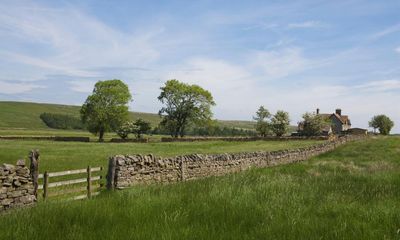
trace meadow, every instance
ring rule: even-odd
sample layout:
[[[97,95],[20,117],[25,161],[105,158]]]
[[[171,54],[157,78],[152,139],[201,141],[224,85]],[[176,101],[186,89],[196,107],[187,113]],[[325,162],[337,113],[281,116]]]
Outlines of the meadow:
[[[163,143],[159,142],[149,143],[104,143],[92,142],[88,143],[72,142],[38,141],[28,140],[0,140],[0,163],[8,163],[15,164],[16,160],[21,159],[27,159],[28,153],[31,149],[39,149],[41,154],[40,163],[40,171],[62,171],[72,169],[86,168],[88,165],[107,167],[109,157],[118,154],[152,154],[158,156],[172,156],[196,153],[214,153],[237,152],[264,151],[270,151],[310,146],[318,143],[318,141],[311,140],[303,141],[264,141],[242,142],[226,142],[222,141],[202,142],[183,142]]]
[[[300,163],[261,169],[253,169],[235,174],[167,185],[138,186],[124,191],[106,192],[91,200],[81,201],[40,203],[34,208],[17,210],[0,217],[0,230],[2,239],[192,239],[378,239],[400,239],[400,137],[387,137],[385,138],[371,138],[365,141],[349,143],[330,152]]]

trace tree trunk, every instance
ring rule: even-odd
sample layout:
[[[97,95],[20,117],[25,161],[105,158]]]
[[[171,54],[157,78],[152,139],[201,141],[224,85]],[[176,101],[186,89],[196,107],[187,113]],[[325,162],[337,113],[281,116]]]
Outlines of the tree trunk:
[[[104,142],[104,129],[100,129],[99,134],[99,140],[97,141],[101,142]]]

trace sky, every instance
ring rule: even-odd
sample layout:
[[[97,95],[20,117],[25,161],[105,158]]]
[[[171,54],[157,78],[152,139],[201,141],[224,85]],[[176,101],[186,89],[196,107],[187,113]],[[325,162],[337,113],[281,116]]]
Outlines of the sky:
[[[157,99],[162,85],[169,79],[177,79],[183,82],[200,85],[211,92],[217,105],[213,108],[214,118],[230,120],[251,120],[259,106],[263,105],[273,113],[279,110],[289,111],[292,125],[301,120],[302,114],[320,108],[322,113],[331,113],[340,107],[343,114],[349,115],[353,126],[367,128],[372,115],[387,114],[395,123],[394,132],[400,133],[400,64],[400,0],[372,1],[351,0],[335,1],[269,1],[203,0],[115,1],[92,0],[62,1],[44,1],[2,0],[0,6],[0,100],[26,101],[81,105],[93,89],[95,82],[99,80],[120,79],[127,83],[133,96],[130,109],[134,111],[157,113],[161,106]]]

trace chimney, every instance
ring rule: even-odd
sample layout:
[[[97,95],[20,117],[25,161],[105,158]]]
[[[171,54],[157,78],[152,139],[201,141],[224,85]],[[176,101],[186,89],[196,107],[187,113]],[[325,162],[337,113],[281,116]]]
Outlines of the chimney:
[[[318,107],[316,110],[316,114],[319,114],[320,110]]]
[[[336,115],[337,113],[340,117],[341,115],[341,109],[336,109]]]

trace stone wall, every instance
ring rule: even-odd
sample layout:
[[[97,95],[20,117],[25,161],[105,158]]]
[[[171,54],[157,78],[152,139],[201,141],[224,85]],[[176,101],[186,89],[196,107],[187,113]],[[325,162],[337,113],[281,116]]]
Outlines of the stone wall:
[[[25,160],[18,160],[15,166],[10,164],[3,164],[0,168],[0,212],[12,208],[35,204],[36,198],[34,194],[34,187],[30,175],[30,171],[25,165]]]
[[[332,141],[327,141],[314,146],[296,149],[267,152],[234,153],[216,154],[196,154],[167,158],[156,157],[152,155],[133,155],[129,156],[119,155],[110,158],[107,180],[107,185],[109,189],[127,187],[139,184],[162,183],[168,183],[201,178],[211,176],[216,176],[245,170],[251,167],[265,167],[302,161],[314,156],[330,151],[343,144],[349,141],[366,138],[363,136],[345,136]]]
[[[272,136],[268,136],[266,137],[185,137],[179,138],[165,137],[161,138],[161,142],[184,142],[205,141],[257,141],[261,140],[268,141],[281,141],[302,140],[327,140],[330,138],[327,136],[303,137],[304,136],[286,136],[280,137]]]

